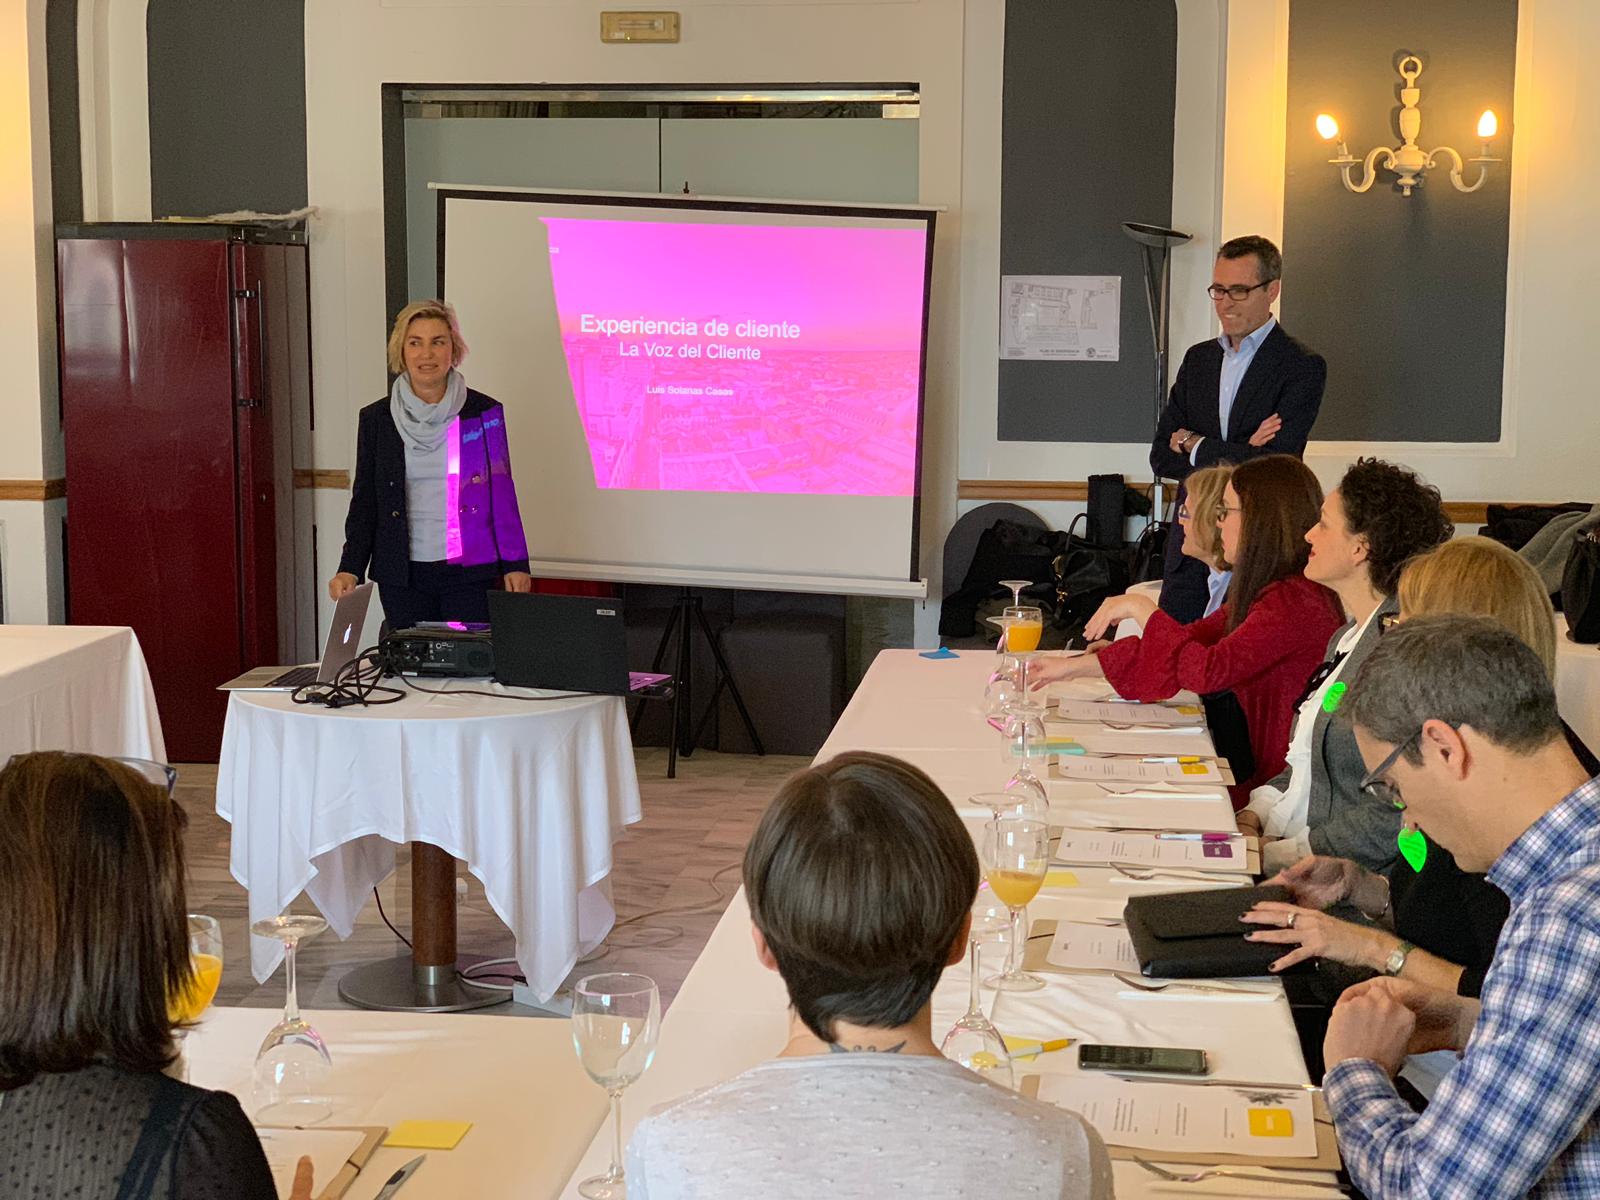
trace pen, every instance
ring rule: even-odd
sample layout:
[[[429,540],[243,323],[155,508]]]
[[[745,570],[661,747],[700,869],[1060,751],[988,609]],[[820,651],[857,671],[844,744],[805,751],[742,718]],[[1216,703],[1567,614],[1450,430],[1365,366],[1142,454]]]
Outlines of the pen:
[[[1225,842],[1230,841],[1240,835],[1221,832],[1158,832],[1154,835],[1157,840],[1192,841],[1205,842]]]
[[[1144,756],[1140,761],[1150,764],[1194,764],[1202,761],[1199,755],[1181,755],[1179,756]]]
[[[1039,1041],[1021,1043],[1015,1046],[1007,1045],[1012,1058],[1034,1057],[1040,1054],[1056,1051],[1068,1047],[1072,1042],[1072,1038],[1062,1038],[1038,1042]]]

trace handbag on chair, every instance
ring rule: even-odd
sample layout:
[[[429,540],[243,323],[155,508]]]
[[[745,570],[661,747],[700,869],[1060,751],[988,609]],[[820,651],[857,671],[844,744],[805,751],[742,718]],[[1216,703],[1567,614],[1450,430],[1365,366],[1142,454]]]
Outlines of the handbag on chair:
[[[1562,608],[1568,624],[1568,638],[1574,642],[1588,644],[1600,643],[1600,589],[1597,585],[1597,577],[1600,573],[1600,529],[1592,529],[1576,539],[1563,573],[1561,590]]]

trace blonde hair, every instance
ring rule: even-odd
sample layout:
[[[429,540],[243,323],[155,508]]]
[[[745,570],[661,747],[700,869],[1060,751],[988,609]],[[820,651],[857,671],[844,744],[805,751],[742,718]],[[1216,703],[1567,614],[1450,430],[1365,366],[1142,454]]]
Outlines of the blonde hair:
[[[1469,536],[1448,541],[1407,564],[1400,577],[1398,594],[1402,616],[1407,618],[1429,615],[1470,615],[1492,618],[1533,649],[1553,680],[1556,668],[1556,648],[1553,605],[1533,565],[1502,544],[1485,537]]]
[[[1232,475],[1233,468],[1229,463],[1197,469],[1185,478],[1186,502],[1195,536],[1214,562],[1226,569],[1216,511],[1222,505],[1224,491]]]
[[[455,311],[452,306],[438,299],[427,299],[412,302],[402,309],[396,318],[387,343],[388,366],[392,374],[399,375],[405,372],[403,348],[410,325],[418,319],[435,319],[444,321],[449,328],[452,340],[452,367],[458,366],[468,353],[468,348],[462,336]]]

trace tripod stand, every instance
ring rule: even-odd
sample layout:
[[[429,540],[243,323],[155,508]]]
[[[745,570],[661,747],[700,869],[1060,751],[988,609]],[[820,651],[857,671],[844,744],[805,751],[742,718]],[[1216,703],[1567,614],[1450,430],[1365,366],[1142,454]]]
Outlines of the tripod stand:
[[[672,672],[675,681],[670,720],[668,778],[675,778],[677,756],[690,757],[716,708],[717,702],[724,688],[728,690],[757,754],[764,756],[764,747],[716,636],[705,615],[702,598],[687,587],[683,587],[674,605],[655,653],[651,671],[659,672],[669,646],[677,634],[677,649]],[[696,623],[713,656],[716,682],[704,711],[692,730],[692,684],[695,643],[693,633]],[[641,703],[633,714],[631,726],[635,733],[644,707]]]

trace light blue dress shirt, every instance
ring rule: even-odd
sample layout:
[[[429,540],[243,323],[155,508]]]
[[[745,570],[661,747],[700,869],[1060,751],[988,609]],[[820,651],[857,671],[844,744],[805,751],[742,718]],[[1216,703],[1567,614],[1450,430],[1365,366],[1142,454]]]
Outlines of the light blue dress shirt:
[[[1202,619],[1211,615],[1219,609],[1225,601],[1227,592],[1231,582],[1232,572],[1209,568],[1208,585],[1208,603],[1202,615]]]
[[[1219,424],[1223,439],[1227,441],[1231,411],[1240,385],[1262,343],[1276,326],[1276,317],[1270,316],[1265,323],[1243,339],[1237,349],[1233,348],[1226,333],[1219,335],[1218,341],[1223,353],[1218,392]],[[1195,464],[1201,438],[1190,451],[1190,462]]]

